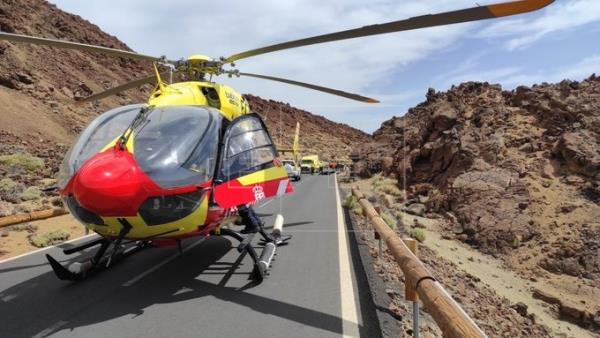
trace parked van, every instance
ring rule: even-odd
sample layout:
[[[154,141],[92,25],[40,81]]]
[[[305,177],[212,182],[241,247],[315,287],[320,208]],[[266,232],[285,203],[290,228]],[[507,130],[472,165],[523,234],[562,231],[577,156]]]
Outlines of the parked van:
[[[310,155],[302,157],[301,166],[301,172],[304,173],[309,173],[311,174],[320,173],[322,169],[322,164],[320,160],[318,155]]]

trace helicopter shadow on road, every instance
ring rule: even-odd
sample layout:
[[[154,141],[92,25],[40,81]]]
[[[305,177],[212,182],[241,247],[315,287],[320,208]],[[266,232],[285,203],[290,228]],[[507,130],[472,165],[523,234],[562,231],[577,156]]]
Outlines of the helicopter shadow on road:
[[[135,264],[135,260],[141,258],[137,254],[111,269],[79,283],[67,283],[57,280],[52,272],[45,273],[4,290],[3,294],[19,294],[13,300],[0,304],[0,316],[6,320],[5,332],[11,337],[32,336],[60,321],[60,326],[50,332],[44,332],[48,335],[64,330],[72,330],[124,317],[141,316],[150,308],[157,312],[155,305],[176,303],[196,299],[200,301],[194,307],[206,307],[208,312],[215,303],[214,298],[221,302],[241,305],[245,310],[283,318],[304,325],[338,334],[342,334],[342,319],[337,316],[277,300],[275,296],[267,297],[248,292],[252,288],[260,289],[269,287],[268,279],[260,285],[248,279],[252,265],[249,257],[238,256],[237,252],[228,239],[220,237],[213,237],[130,286],[122,286],[124,275]],[[229,281],[235,276],[236,282],[245,281],[242,286],[230,286]],[[274,274],[273,278],[286,278]],[[236,255],[228,255],[232,250]]]

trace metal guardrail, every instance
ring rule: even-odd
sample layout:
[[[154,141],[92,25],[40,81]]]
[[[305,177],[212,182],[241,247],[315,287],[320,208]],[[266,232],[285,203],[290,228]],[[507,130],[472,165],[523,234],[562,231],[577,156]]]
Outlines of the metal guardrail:
[[[474,338],[487,337],[484,333],[434,278],[424,265],[396,234],[385,222],[371,204],[357,187],[352,187],[352,194],[357,198],[365,213],[373,225],[380,239],[385,242],[405,276],[405,282],[407,290],[414,290],[425,306],[443,333],[443,337],[454,338]],[[415,296],[413,301],[417,302]]]

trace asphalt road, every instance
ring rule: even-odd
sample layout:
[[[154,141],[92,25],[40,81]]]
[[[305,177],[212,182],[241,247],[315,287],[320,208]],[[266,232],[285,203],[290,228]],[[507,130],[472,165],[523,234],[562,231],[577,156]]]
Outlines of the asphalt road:
[[[185,253],[179,257],[176,248],[154,248],[139,252],[105,271],[79,283],[63,282],[55,277],[44,257],[47,252],[64,263],[83,259],[80,255],[64,256],[61,248],[53,248],[0,263],[0,336],[6,337],[304,337],[374,336],[379,334],[362,323],[369,315],[365,307],[369,295],[358,291],[353,262],[338,201],[334,176],[304,176],[300,183],[295,183],[295,193],[279,199],[269,200],[256,206],[256,210],[268,226],[272,224],[276,214],[281,213],[285,218],[284,232],[293,235],[290,245],[279,248],[270,274],[261,284],[255,285],[248,279],[253,265],[249,257],[240,257],[233,246],[238,244],[224,237],[213,237],[206,239],[189,239],[184,243]]]

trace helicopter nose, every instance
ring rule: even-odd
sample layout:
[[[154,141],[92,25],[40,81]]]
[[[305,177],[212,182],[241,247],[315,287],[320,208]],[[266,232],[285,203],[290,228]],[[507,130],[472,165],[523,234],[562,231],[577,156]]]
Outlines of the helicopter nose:
[[[102,216],[135,216],[139,207],[147,196],[146,185],[152,183],[139,166],[130,152],[113,149],[94,156],[81,167],[73,182],[73,194],[78,203],[85,208]]]

